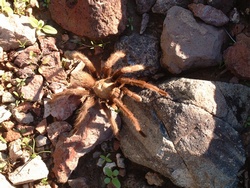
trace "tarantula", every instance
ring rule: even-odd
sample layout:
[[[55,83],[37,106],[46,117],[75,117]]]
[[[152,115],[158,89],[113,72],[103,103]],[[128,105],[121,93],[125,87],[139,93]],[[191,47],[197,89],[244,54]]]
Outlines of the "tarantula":
[[[53,96],[52,100],[54,100],[58,97],[65,95],[73,95],[77,96],[82,97],[82,105],[79,110],[79,114],[75,121],[75,130],[78,130],[78,128],[88,112],[88,110],[92,107],[98,102],[99,104],[106,114],[108,118],[115,136],[118,136],[119,129],[116,122],[112,117],[110,107],[117,108],[121,110],[123,114],[129,118],[132,122],[136,130],[143,136],[146,136],[141,130],[140,124],[137,119],[129,109],[123,104],[122,99],[123,96],[126,95],[139,102],[143,100],[139,95],[125,87],[125,85],[129,85],[136,86],[143,88],[147,88],[160,94],[163,96],[168,96],[168,93],[153,85],[141,80],[125,77],[123,76],[127,73],[131,73],[139,71],[144,70],[144,65],[136,65],[126,66],[117,70],[112,70],[113,65],[121,58],[125,57],[125,53],[122,51],[117,51],[110,56],[104,64],[101,69],[99,74],[91,61],[83,54],[79,52],[75,51],[66,51],[64,55],[70,59],[76,59],[80,60],[85,63],[85,65],[89,72],[83,71],[82,75],[83,79],[79,85],[81,86],[75,88],[66,90],[60,93]]]

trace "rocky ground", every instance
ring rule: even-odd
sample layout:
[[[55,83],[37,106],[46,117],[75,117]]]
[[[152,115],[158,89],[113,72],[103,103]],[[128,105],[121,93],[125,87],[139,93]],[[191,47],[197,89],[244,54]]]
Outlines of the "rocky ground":
[[[35,17],[56,28],[58,32],[55,36],[48,34],[38,37],[37,30],[31,27],[28,17],[8,16],[2,6],[0,17],[0,75],[1,79],[0,90],[1,101],[0,110],[0,172],[1,187],[34,187],[38,188],[61,187],[121,187],[156,187],[249,187],[248,164],[249,159],[250,75],[250,5],[248,1],[167,1],[155,0],[145,1],[141,0],[131,1],[76,1],[64,2],[55,0],[48,4],[44,1],[39,1],[40,9],[30,2],[25,5],[26,16],[31,8]],[[82,86],[84,62],[79,56],[69,56],[70,52],[76,50],[83,53],[92,61],[98,70],[114,51],[121,50],[126,51],[126,58],[114,65],[115,70],[123,66],[139,64],[146,66],[146,70],[129,75],[154,84],[168,92],[170,96],[165,98],[146,89],[131,87],[133,91],[142,96],[142,103],[137,103],[125,96],[124,102],[139,121],[147,137],[142,137],[134,128],[132,123],[120,113],[113,113],[121,129],[119,139],[114,138],[108,119],[98,105],[91,108],[76,133],[72,133],[81,100],[77,94],[69,94],[71,85]],[[66,92],[58,98],[53,98],[55,93]],[[104,171],[105,167],[111,168],[111,175]],[[79,19],[79,13],[86,19]],[[109,179],[112,183],[104,183]]]

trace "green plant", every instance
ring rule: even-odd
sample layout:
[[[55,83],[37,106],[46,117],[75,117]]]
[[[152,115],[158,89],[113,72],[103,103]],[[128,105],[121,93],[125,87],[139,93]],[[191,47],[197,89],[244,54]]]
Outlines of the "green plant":
[[[41,180],[41,184],[44,185],[48,185],[49,183],[48,182],[48,178],[44,178]]]
[[[25,46],[27,42],[27,41],[22,42],[19,40],[17,40],[19,44],[20,49],[21,48],[25,48]]]
[[[5,1],[7,0],[0,0],[0,10],[2,13],[6,13],[8,16],[13,14],[13,12],[12,8],[11,8],[9,3],[7,2]]]
[[[30,151],[30,159],[33,159],[39,155],[39,154],[44,153],[51,153],[51,151],[41,151],[37,153],[35,151],[35,140],[28,137],[23,137],[22,140],[22,144],[23,148],[29,151]]]
[[[105,155],[100,155],[100,157],[102,160],[101,164],[102,162],[102,166],[103,164],[108,162],[112,162],[112,160],[108,157],[112,154],[108,153],[105,157]]]
[[[34,7],[38,7],[39,9],[39,5],[37,0],[14,0],[14,4],[13,2],[14,8],[14,13],[20,15],[25,15],[25,13],[28,13],[28,9]]]
[[[80,45],[87,47],[92,50],[93,50],[98,47],[101,48],[103,48],[104,49],[107,44],[111,42],[106,42],[106,43],[102,41],[99,42],[93,41],[91,39],[90,44],[83,43],[86,41],[81,42]]]
[[[45,25],[44,21],[42,20],[37,20],[36,18],[32,17],[30,17],[29,20],[30,20],[30,24],[35,28],[38,36],[43,34],[42,33],[41,31],[45,32],[43,33],[52,34],[57,34],[57,30],[53,27],[49,25]]]
[[[43,0],[42,5],[44,7],[48,8],[49,4],[50,4],[50,0]]]
[[[250,127],[250,117],[249,115],[245,123],[245,127]]]
[[[130,28],[131,32],[132,31],[134,30],[133,23],[133,17],[129,17],[128,20],[128,22],[127,27]]]
[[[116,188],[120,188],[121,186],[121,184],[117,176],[119,175],[119,171],[117,170],[113,170],[113,171],[109,168],[106,167],[104,170],[107,177],[104,179],[104,182],[107,184],[112,183]]]

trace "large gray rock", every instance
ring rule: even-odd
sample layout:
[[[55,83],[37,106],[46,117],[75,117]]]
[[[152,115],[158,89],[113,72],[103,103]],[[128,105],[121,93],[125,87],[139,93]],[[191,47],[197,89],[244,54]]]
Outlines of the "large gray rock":
[[[143,90],[140,94],[143,98],[143,103],[132,102],[132,99],[125,98],[125,103],[128,107],[138,119],[142,127],[142,131],[148,136],[143,138],[135,129],[127,117],[123,117],[124,125],[120,133],[121,137],[121,148],[126,157],[137,163],[150,168],[171,179],[177,185],[181,187],[192,188],[198,188],[203,187],[210,188],[220,188],[222,187],[233,188],[237,187],[237,173],[245,162],[245,154],[238,131],[242,130],[242,125],[246,119],[250,109],[250,89],[244,86],[240,85],[189,79],[182,79],[167,81],[159,86],[169,92],[172,99],[168,99],[155,94],[148,90]]]
[[[127,65],[131,65],[140,64],[146,67],[146,69],[142,72],[140,72],[140,75],[143,76],[148,75],[152,76],[153,75],[159,70],[160,66],[159,43],[159,39],[152,35],[146,34],[140,35],[135,33],[129,36],[125,36],[121,38],[121,40],[116,43],[115,50],[122,50],[126,52]],[[119,64],[119,62],[114,66],[114,70],[115,70],[124,66],[124,64]]]
[[[65,29],[74,33],[80,36],[84,36],[93,39],[101,39],[105,37],[118,34],[122,32],[126,27],[126,4],[127,0],[111,0],[97,1],[89,0],[67,1],[55,0],[50,2],[49,8],[52,18],[60,25]]]
[[[175,6],[168,10],[168,13],[164,21],[163,29],[161,37],[161,42],[162,54],[161,65],[166,68],[172,73],[177,74],[189,69],[193,69],[199,67],[205,67],[218,65],[222,60],[221,47],[225,40],[225,32],[221,29],[202,23],[196,21],[190,11],[181,7]]]
[[[25,16],[14,15],[7,17],[3,14],[0,14],[0,40],[0,44],[4,51],[6,51],[19,48],[20,43],[25,43],[26,47],[27,46],[34,44],[36,40],[35,29],[30,27],[29,18]]]

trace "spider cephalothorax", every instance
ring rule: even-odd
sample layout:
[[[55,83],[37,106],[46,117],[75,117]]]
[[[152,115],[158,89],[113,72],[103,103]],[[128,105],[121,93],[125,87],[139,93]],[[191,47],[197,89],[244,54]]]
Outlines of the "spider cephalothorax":
[[[82,105],[79,111],[78,117],[75,122],[75,129],[77,130],[80,124],[84,119],[89,109],[95,105],[97,101],[103,109],[107,116],[109,120],[114,133],[117,137],[119,130],[116,121],[112,118],[110,108],[111,107],[120,109],[123,113],[126,116],[130,119],[138,132],[145,136],[141,129],[140,125],[138,121],[130,110],[123,104],[122,99],[123,96],[126,95],[130,97],[139,102],[142,100],[140,96],[126,88],[125,85],[130,85],[137,86],[143,88],[147,88],[156,92],[164,96],[168,96],[168,93],[162,90],[155,86],[144,81],[126,77],[124,77],[125,74],[139,71],[144,70],[144,66],[140,65],[136,65],[126,66],[115,71],[112,70],[113,65],[121,58],[125,56],[124,52],[118,51],[112,54],[104,64],[101,69],[100,73],[97,72],[92,62],[83,54],[79,52],[73,51],[66,51],[65,54],[66,57],[72,59],[78,59],[84,62],[88,72],[83,71],[81,75],[82,79],[80,83],[76,84],[69,89],[62,92],[58,94],[54,95],[52,100],[54,100],[58,97],[65,95],[72,95],[77,96],[82,99]]]

